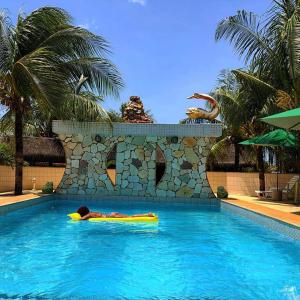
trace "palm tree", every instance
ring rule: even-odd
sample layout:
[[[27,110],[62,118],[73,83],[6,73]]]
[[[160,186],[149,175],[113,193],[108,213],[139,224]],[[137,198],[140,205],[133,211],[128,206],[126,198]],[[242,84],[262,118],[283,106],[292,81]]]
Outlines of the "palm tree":
[[[300,34],[300,4],[298,0],[272,0],[273,4],[270,10],[266,14],[264,19],[259,19],[253,12],[238,11],[236,15],[226,18],[219,23],[216,32],[216,40],[225,39],[229,40],[233,45],[239,55],[244,57],[246,64],[250,64],[252,73],[246,72],[239,72],[238,76],[254,89],[258,90],[263,93],[265,97],[275,97],[280,107],[284,108],[293,107],[298,107],[300,103],[300,48],[299,44]]]
[[[97,96],[90,92],[85,91],[80,93],[81,99],[80,101],[65,101],[59,104],[59,108],[54,111],[42,111],[33,104],[31,108],[30,113],[23,116],[23,134],[27,136],[33,136],[54,137],[55,135],[52,131],[52,120],[65,119],[77,121],[104,122],[111,122],[109,113],[104,110],[101,105],[104,100],[99,96]],[[0,132],[4,135],[11,136],[14,128],[14,115],[13,111],[8,111],[0,120]]]
[[[212,152],[220,152],[220,149],[232,144],[234,145],[235,151],[235,160],[236,170],[238,170],[240,149],[239,141],[246,139],[262,133],[266,130],[267,126],[257,120],[268,112],[272,106],[272,102],[264,101],[254,93],[250,91],[248,86],[244,84],[243,80],[239,77],[237,72],[241,72],[243,71],[223,72],[220,75],[217,88],[213,92],[214,97],[217,99],[220,105],[220,112],[221,118],[225,125],[224,137],[217,144],[212,147]],[[257,169],[259,170],[260,188],[263,191],[265,187],[264,174],[264,166],[263,151],[262,147],[256,147]]]
[[[300,48],[299,44],[300,36],[300,2],[297,0],[272,0],[272,6],[263,19],[261,19],[251,12],[242,11],[238,11],[236,15],[227,18],[221,21],[218,26],[216,32],[216,40],[225,39],[229,40],[233,45],[239,55],[244,57],[246,64],[249,64],[252,72],[245,72],[237,69],[235,73],[248,91],[257,95],[262,102],[276,103],[278,109],[283,110],[300,106]],[[300,155],[298,155],[298,169],[300,172]],[[300,133],[297,140],[300,148]],[[273,106],[273,113],[277,109]]]
[[[14,117],[14,132],[16,144],[15,155],[15,194],[22,194],[23,140],[22,142],[24,120],[30,117],[31,112],[39,112],[45,115],[49,114],[57,116],[62,107],[71,112],[71,107],[81,107],[83,111],[95,109],[95,105],[89,105],[91,102],[81,95],[74,92],[82,73],[87,79],[82,86],[87,90],[97,91],[100,96],[113,95],[118,96],[118,92],[123,83],[121,78],[116,68],[106,57],[108,50],[108,43],[101,37],[93,34],[85,29],[71,25],[71,16],[62,9],[54,7],[44,7],[34,11],[27,16],[19,15],[15,27],[11,22],[5,11],[0,11],[0,102],[9,108],[8,114]]]
[[[212,148],[212,153],[216,155],[222,155],[231,144],[234,146],[235,166],[235,170],[239,172],[239,167],[240,147],[239,143],[243,138],[242,123],[244,119],[243,112],[240,106],[240,96],[241,96],[238,82],[234,76],[234,74],[227,70],[223,70],[220,74],[218,80],[217,86],[212,92],[213,97],[217,100],[220,106],[220,117],[225,125],[225,129],[223,132],[223,137]]]

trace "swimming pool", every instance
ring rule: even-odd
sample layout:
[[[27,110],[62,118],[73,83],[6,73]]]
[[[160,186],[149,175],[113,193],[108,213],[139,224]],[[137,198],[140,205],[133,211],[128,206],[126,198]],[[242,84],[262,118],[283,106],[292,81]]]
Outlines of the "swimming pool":
[[[272,230],[238,214],[227,205],[219,207],[184,204],[139,203],[56,200],[8,213],[0,217],[0,298],[26,298],[107,299],[243,299],[300,299],[300,243],[296,240]],[[159,215],[160,220],[159,224],[98,223],[69,221],[66,215],[75,210],[83,202],[92,209],[106,212],[115,211],[131,214],[141,212],[153,211]]]

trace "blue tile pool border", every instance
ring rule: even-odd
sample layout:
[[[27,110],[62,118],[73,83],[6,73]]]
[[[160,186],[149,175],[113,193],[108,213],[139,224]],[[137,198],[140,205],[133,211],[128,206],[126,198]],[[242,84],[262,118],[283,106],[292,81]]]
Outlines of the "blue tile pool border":
[[[221,211],[227,211],[239,216],[250,220],[257,224],[289,237],[290,238],[295,240],[300,241],[300,228],[296,226],[268,216],[237,206],[233,204],[228,203],[221,201]]]
[[[117,195],[119,196],[101,195],[102,196],[96,195],[78,195],[56,194],[54,199],[73,200],[79,200],[83,201],[94,200],[101,201],[112,200],[118,202],[139,202],[160,203],[175,204],[182,203],[186,203],[209,206],[220,207],[221,202],[220,199],[216,198],[205,199],[199,198],[190,198],[178,197],[174,198],[158,197],[154,197],[132,196],[123,196]]]
[[[166,203],[171,205],[175,205],[180,203],[193,204],[200,206],[207,206],[219,208],[224,211],[227,211],[244,218],[250,219],[255,223],[289,237],[289,238],[300,241],[300,228],[291,224],[282,221],[232,204],[224,202],[217,198],[213,199],[183,198],[170,199],[161,197],[143,197],[121,196],[103,196],[99,197],[99,195],[92,196],[78,195],[66,195],[52,194],[54,195],[41,196],[43,197],[18,202],[1,206],[0,207],[0,216],[13,211],[43,203],[56,200],[89,201],[87,200],[107,201],[107,200],[125,203],[143,202],[154,203]]]
[[[191,198],[178,198],[172,199],[161,197],[151,197],[129,196],[113,196],[85,195],[71,195],[55,194],[44,196],[38,198],[30,199],[17,202],[0,206],[0,216],[7,213],[24,208],[31,206],[49,201],[60,200],[67,200],[86,201],[90,200],[97,201],[106,201],[108,200],[125,203],[141,202],[174,204],[183,203],[196,204],[200,206],[211,206],[219,208],[221,201],[216,198],[209,199]]]

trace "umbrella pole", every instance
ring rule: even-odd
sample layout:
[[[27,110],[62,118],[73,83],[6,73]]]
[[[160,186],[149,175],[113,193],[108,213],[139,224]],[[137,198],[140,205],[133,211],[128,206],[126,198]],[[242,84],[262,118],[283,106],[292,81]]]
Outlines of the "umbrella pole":
[[[278,184],[279,186],[278,181],[279,181],[278,178],[278,174],[280,166],[280,156],[279,158],[280,154],[279,156],[280,152],[278,148],[275,150],[276,156],[276,168],[277,168],[276,172],[277,176],[276,181],[277,179],[277,186],[276,184],[277,190],[278,192]]]
[[[297,133],[297,142],[298,146],[297,144],[298,148],[297,159],[297,164],[296,166],[297,170],[296,170],[299,175],[300,173],[300,131],[298,132]]]
[[[297,157],[297,172],[300,176],[300,131],[298,131],[297,134],[297,146],[298,150]],[[295,186],[294,203],[297,204],[298,204],[299,198],[298,200],[299,196],[298,197],[299,193],[299,181],[297,181]]]
[[[263,151],[263,147],[261,146],[257,146],[256,149],[256,155],[257,163],[259,174],[259,188],[261,191],[265,191],[265,173],[264,164]]]

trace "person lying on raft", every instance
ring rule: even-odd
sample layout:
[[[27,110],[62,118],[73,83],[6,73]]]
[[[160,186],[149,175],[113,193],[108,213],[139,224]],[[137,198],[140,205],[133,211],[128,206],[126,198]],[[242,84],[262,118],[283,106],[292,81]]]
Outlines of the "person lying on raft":
[[[104,214],[100,212],[90,212],[90,210],[85,206],[81,206],[77,211],[78,215],[79,213],[81,217],[81,220],[87,220],[90,218],[118,218],[137,217],[153,217],[154,215],[154,214],[150,212],[151,213],[143,214],[127,215],[116,212],[113,212],[109,214]]]

